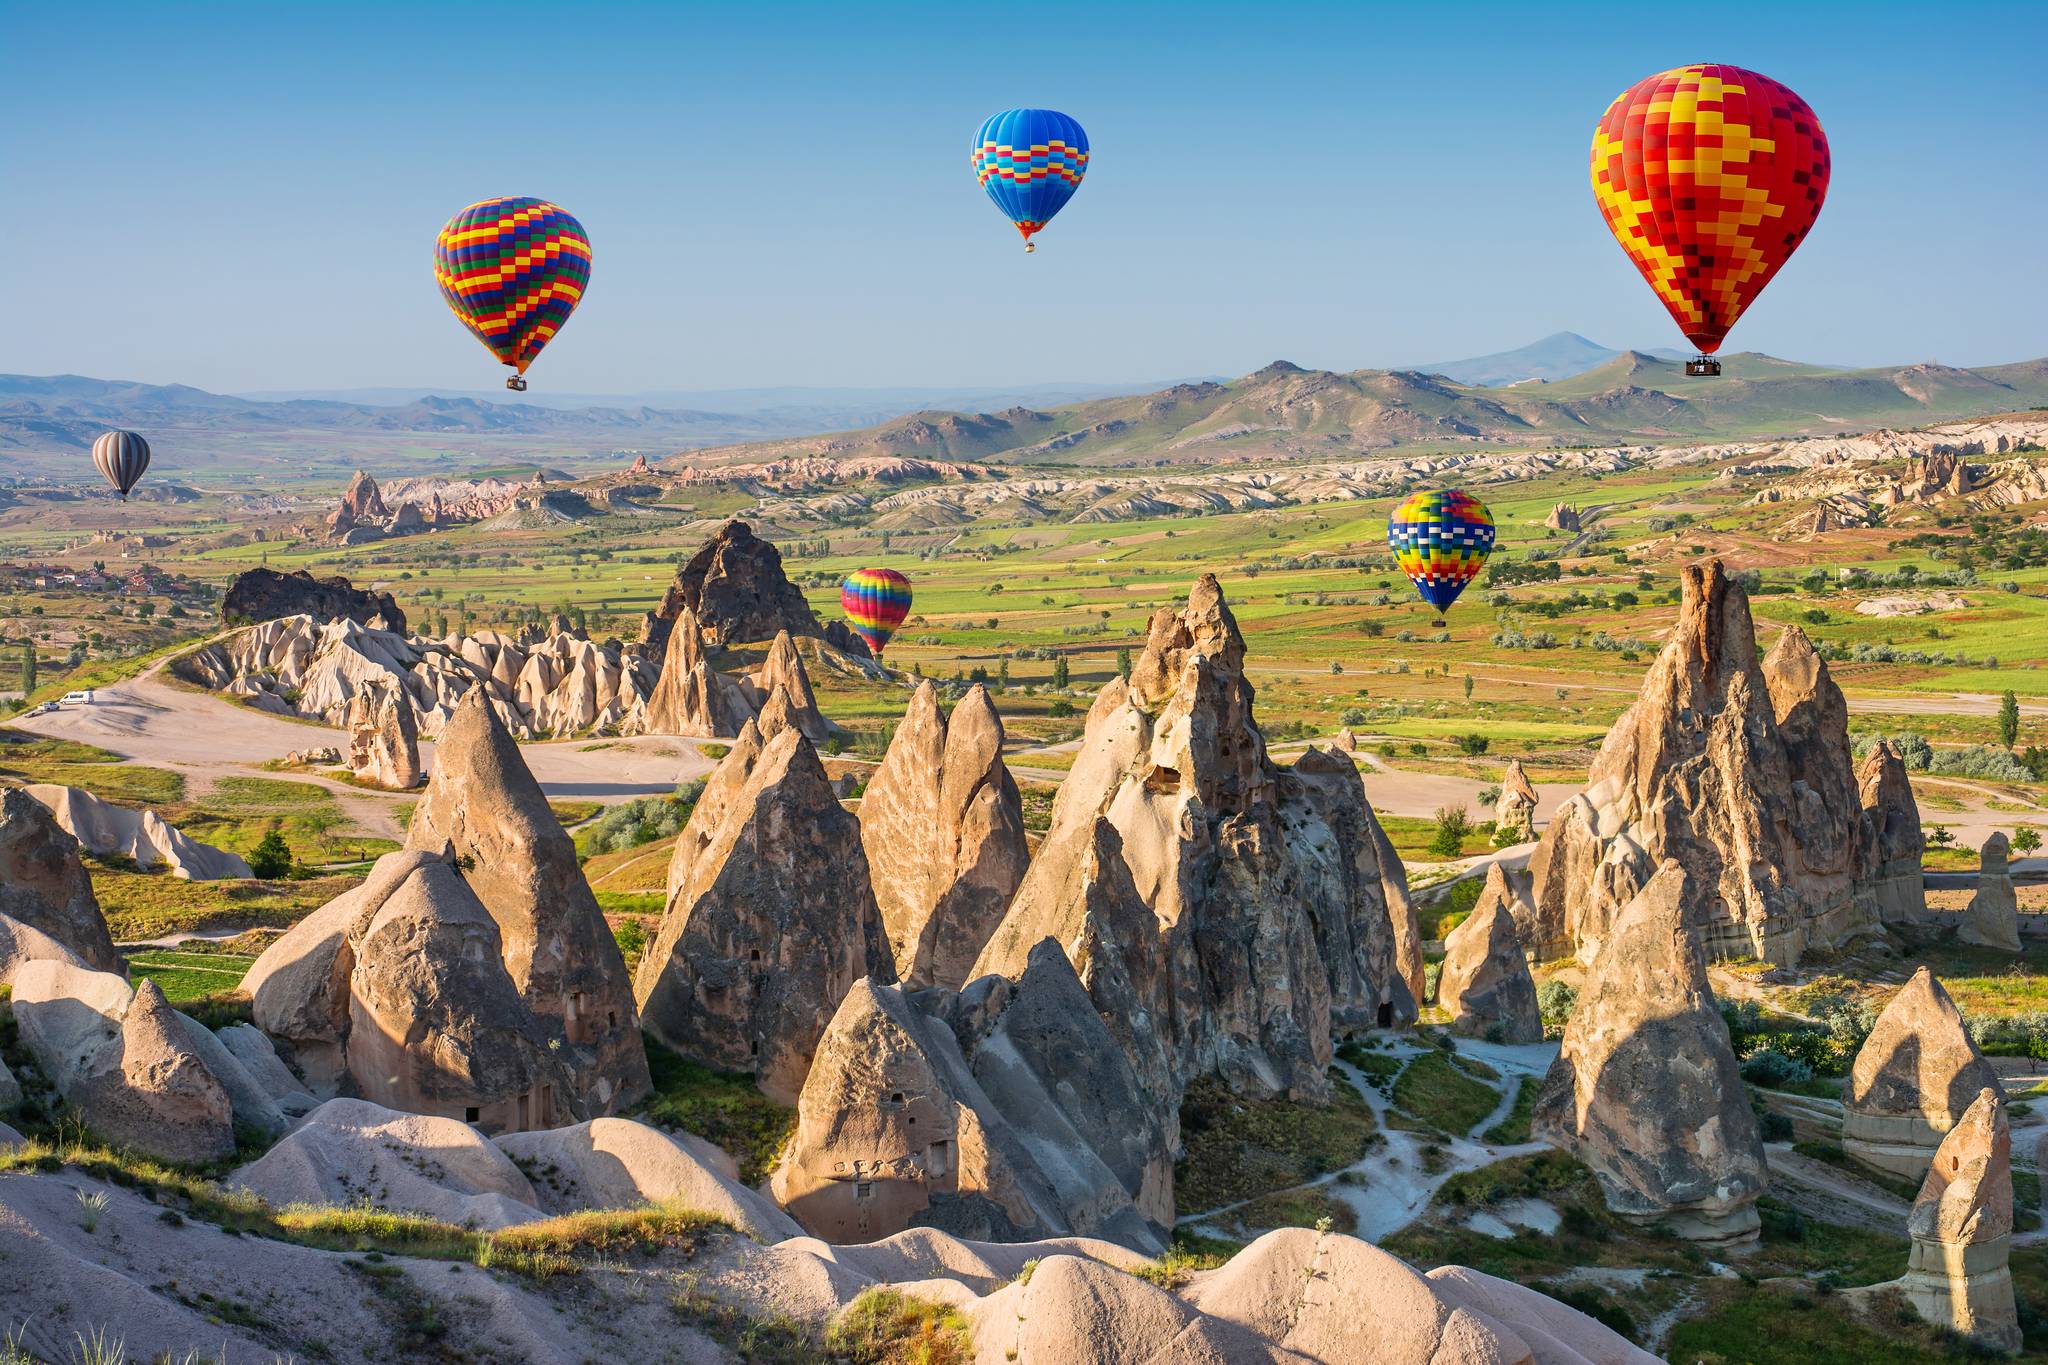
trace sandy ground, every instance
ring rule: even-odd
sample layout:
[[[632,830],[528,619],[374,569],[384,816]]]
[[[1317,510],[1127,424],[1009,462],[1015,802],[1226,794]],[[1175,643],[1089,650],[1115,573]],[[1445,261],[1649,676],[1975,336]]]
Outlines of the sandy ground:
[[[90,705],[67,705],[44,715],[15,722],[16,729],[92,744],[122,754],[133,762],[177,770],[197,779],[195,796],[221,774],[267,775],[261,765],[293,751],[328,746],[346,749],[347,733],[324,725],[273,716],[147,676],[100,689]],[[522,745],[521,754],[549,797],[610,803],[671,791],[679,782],[709,773],[715,763],[698,748],[706,742],[663,735],[613,740],[572,739]],[[391,835],[398,831],[392,808],[407,795],[384,796],[315,775],[291,774],[333,791],[367,833]],[[431,771],[433,743],[421,744],[422,763]]]

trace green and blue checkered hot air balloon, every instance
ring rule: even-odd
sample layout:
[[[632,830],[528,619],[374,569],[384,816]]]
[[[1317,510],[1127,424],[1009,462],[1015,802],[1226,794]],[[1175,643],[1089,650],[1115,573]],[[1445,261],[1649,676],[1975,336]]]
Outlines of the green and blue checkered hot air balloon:
[[[1080,185],[1089,161],[1088,137],[1079,123],[1068,115],[1053,110],[1024,108],[1002,111],[986,120],[975,136],[971,164],[984,191],[1023,236],[1027,253],[1036,250],[1032,239],[1071,198]]]
[[[1496,530],[1490,511],[1478,499],[1459,489],[1416,492],[1401,503],[1390,516],[1386,538],[1401,570],[1411,579],[1421,596],[1442,615],[1483,568],[1495,542]]]

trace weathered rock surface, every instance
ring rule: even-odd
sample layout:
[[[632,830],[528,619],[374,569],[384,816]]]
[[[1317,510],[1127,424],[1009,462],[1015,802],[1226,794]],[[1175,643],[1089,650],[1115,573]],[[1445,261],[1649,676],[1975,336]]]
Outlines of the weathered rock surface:
[[[1708,984],[1705,960],[1691,927],[1700,921],[1691,901],[1710,892],[1680,863],[1668,860],[1613,921],[1565,1030],[1561,1053],[1546,1079],[1535,1108],[1535,1134],[1574,1154],[1595,1172],[1611,1210],[1641,1222],[1666,1224],[1685,1237],[1716,1243],[1745,1244],[1754,1240],[1761,1222],[1754,1203],[1769,1181],[1762,1142],[1723,1020]]]
[[[86,964],[70,949],[42,931],[0,913],[0,985],[10,986],[20,967],[29,961],[50,960],[85,969]]]
[[[633,1208],[652,1203],[680,1205],[710,1214],[766,1244],[803,1234],[797,1223],[772,1202],[715,1167],[684,1144],[654,1128],[626,1119],[603,1118],[567,1127],[506,1135],[494,1141],[531,1180],[541,1210],[551,1214],[597,1209]]]
[[[752,688],[760,698],[763,739],[771,739],[781,728],[794,727],[814,743],[823,743],[832,732],[832,728],[819,711],[800,655],[788,630],[784,629],[777,633],[762,665],[752,679]]]
[[[1584,528],[1581,510],[1572,504],[1559,503],[1552,509],[1545,522],[1546,527],[1550,529],[1571,532],[1577,532]]]
[[[133,993],[120,977],[47,960],[27,962],[14,976],[12,1008],[23,1042],[39,1069],[69,1107],[99,1137],[166,1160],[201,1163],[222,1160],[235,1150],[234,1118],[230,1097],[192,1046],[182,1017],[170,1008],[155,983],[146,980]]]
[[[771,640],[780,632],[825,639],[841,651],[864,658],[870,655],[865,643],[838,621],[823,626],[800,592],[785,576],[779,552],[771,543],[759,539],[745,521],[727,521],[678,572],[659,609],[647,619],[642,645],[649,654],[661,652],[682,609],[687,608],[697,623],[703,644],[711,646]]]
[[[1445,939],[1445,954],[1438,986],[1437,1004],[1452,1016],[1452,1027],[1459,1032],[1510,1043],[1540,1043],[1544,1035],[1534,984],[1511,915],[1503,901],[1505,885],[1498,862],[1489,868],[1487,891],[1473,910]]]
[[[318,1107],[296,1129],[257,1160],[238,1169],[226,1183],[256,1194],[278,1208],[293,1204],[356,1206],[367,1204],[385,1211],[412,1213],[456,1224],[494,1230],[541,1218],[538,1195],[512,1159],[473,1128],[453,1119],[400,1112],[366,1100],[335,1098]]]
[[[841,807],[808,739],[792,728],[756,748],[744,735],[714,773],[674,848],[663,925],[639,967],[635,987],[646,1029],[675,1050],[714,1067],[754,1074],[765,1094],[789,1104],[797,1100],[819,1039],[848,990],[862,977],[894,981],[892,958],[872,892],[856,819]]]
[[[1526,842],[1534,837],[1534,815],[1538,802],[1537,795],[1518,758],[1511,758],[1503,776],[1495,811],[1497,830],[1495,844]]]
[[[81,849],[95,854],[127,856],[143,869],[163,867],[176,876],[191,880],[250,878],[253,874],[242,857],[186,837],[151,810],[137,810],[107,802],[79,788],[50,784],[33,784],[22,788],[52,812],[60,826],[79,841]]]
[[[18,1082],[4,1061],[0,1061],[0,1115],[9,1114],[19,1107],[22,1099],[22,1091]],[[6,1135],[0,1135],[0,1149],[10,1141],[20,1142],[19,1135],[9,1128],[6,1133],[13,1135],[11,1139]]]
[[[915,997],[863,979],[847,994],[824,1037],[799,1100],[798,1131],[773,1181],[776,1196],[810,1232],[834,1242],[867,1241],[919,1225],[1002,1242],[1075,1231],[1149,1251],[1162,1246],[1171,1217],[1171,1157],[1162,1128],[1135,1103],[1136,1082],[1056,943],[1046,942],[1019,981],[984,977],[962,994],[934,990]],[[1150,1201],[1151,1212],[1135,1207],[1134,1196]]]
[[[977,956],[1000,922],[1029,862],[1019,792],[1002,759],[1003,725],[983,686],[972,686],[949,716],[942,714],[933,682],[920,684],[861,800],[859,827],[877,902],[902,982],[911,989],[934,985],[956,989],[964,984]]]
[[[94,969],[125,975],[126,963],[115,950],[89,878],[79,858],[79,842],[60,825],[49,809],[19,788],[0,789],[0,915],[33,929],[60,943]]]
[[[741,682],[709,667],[695,617],[687,606],[680,606],[676,618],[677,627],[668,634],[660,676],[635,726],[643,733],[725,738],[735,736],[757,711]]]
[[[577,1094],[562,1098],[582,1118],[609,1113],[647,1094],[649,1079],[632,987],[619,949],[578,866],[574,845],[479,689],[465,697],[437,744],[433,775],[408,827],[407,848],[436,852],[450,846],[464,866],[464,878],[493,918],[502,937],[503,964],[529,1010],[559,1026],[567,1046],[561,1057]]]
[[[1993,832],[1982,846],[1976,889],[1957,925],[1957,938],[1963,942],[2014,953],[2021,951],[2018,927],[2017,901],[2009,869],[2009,840],[2003,832]]]
[[[1901,1288],[1920,1316],[1991,1350],[2017,1354],[2023,1345],[2009,1268],[2013,1213],[2011,1139],[2004,1101],[1998,1091],[1982,1089],[1939,1147],[1909,1217],[1912,1255]]]
[[[1313,750],[1288,770],[1271,762],[1252,713],[1253,691],[1244,674],[1244,643],[1213,575],[1202,577],[1183,611],[1161,608],[1127,684],[1115,679],[1098,695],[1071,773],[1055,801],[1049,833],[972,975],[1019,975],[1032,948],[1048,935],[1063,944],[1100,1012],[1129,1034],[1133,1064],[1153,1094],[1177,1111],[1180,1087],[1196,1076],[1216,1073],[1247,1093],[1323,1098],[1332,1036],[1412,1020],[1421,983],[1421,955],[1403,870],[1372,814],[1355,767],[1340,752]],[[1109,824],[1114,840],[1098,837],[1098,822]]]
[[[1589,773],[1589,786],[1553,819],[1530,863],[1541,937],[1560,927],[1584,961],[1593,960],[1613,918],[1667,858],[1681,862],[1699,889],[1688,902],[1700,919],[1693,927],[1711,956],[1756,957],[1778,964],[1794,963],[1811,947],[1834,947],[1877,927],[1875,903],[1868,891],[1860,802],[1849,754],[1843,696],[1803,633],[1788,627],[1767,660],[1758,661],[1747,596],[1716,561],[1685,566],[1679,619],[1635,702],[1610,731]]]
[[[390,594],[357,589],[345,578],[338,575],[319,580],[306,570],[287,574],[261,567],[242,572],[233,580],[222,602],[222,620],[229,624],[260,622],[283,617],[306,615],[322,625],[346,618],[366,627],[375,624],[402,635],[406,629],[406,617]]]
[[[415,709],[397,687],[375,686],[358,691],[349,703],[345,722],[351,738],[347,763],[355,778],[386,790],[406,791],[418,786],[423,776],[418,747],[418,732]]]
[[[336,726],[348,726],[350,707],[365,689],[389,688],[412,710],[415,728],[427,738],[439,734],[469,690],[481,687],[506,728],[524,739],[636,724],[656,679],[656,668],[615,641],[595,644],[558,618],[552,627],[530,627],[513,636],[492,629],[441,640],[418,639],[344,618],[325,623],[302,614],[261,622],[178,660],[173,668],[188,680],[275,713],[315,718]]]
[[[1880,737],[1856,770],[1865,842],[1865,873],[1867,893],[1882,925],[1925,923],[1928,918],[1922,870],[1925,842],[1919,813],[1903,761],[1887,739]]]
[[[1843,1149],[1873,1168],[1917,1179],[1925,1175],[1940,1143],[1982,1089],[2003,1092],[1994,1072],[1966,1031],[1961,1013],[1933,973],[1923,965],[1889,1002],[1854,1060],[1844,1098]]]

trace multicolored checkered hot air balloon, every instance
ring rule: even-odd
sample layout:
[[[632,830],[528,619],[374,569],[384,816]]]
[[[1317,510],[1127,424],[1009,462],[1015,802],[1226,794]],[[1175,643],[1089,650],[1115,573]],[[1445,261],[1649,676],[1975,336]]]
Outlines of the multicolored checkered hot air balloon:
[[[1416,492],[1403,501],[1390,516],[1386,538],[1401,570],[1412,580],[1422,598],[1443,614],[1481,571],[1495,543],[1495,526],[1490,512],[1482,502],[1460,489]]]
[[[884,568],[861,568],[848,575],[842,584],[842,608],[853,629],[866,641],[878,659],[909,611],[913,596],[908,579],[900,572]]]
[[[1739,317],[1801,244],[1817,219],[1828,189],[1831,163],[1828,142],[1812,109],[1794,92],[1767,77],[1733,66],[1698,63],[1646,77],[1614,100],[1596,129],[1591,150],[1591,180],[1598,206],[1612,232],[1701,356],[1686,367],[1689,374],[1718,375],[1721,366],[1711,358]]]
[[[583,297],[591,270],[591,247],[582,226],[562,208],[538,198],[506,197],[482,201],[462,210],[438,233],[435,250],[435,277],[443,296],[458,318],[502,363],[516,370],[506,387],[523,392],[525,370],[565,324]]]
[[[1090,159],[1087,135],[1075,119],[1054,110],[1023,108],[1000,112],[986,120],[976,135],[971,160],[977,179],[988,196],[1024,236],[1026,252],[1036,251],[1032,238],[1065,205],[1079,187]]]

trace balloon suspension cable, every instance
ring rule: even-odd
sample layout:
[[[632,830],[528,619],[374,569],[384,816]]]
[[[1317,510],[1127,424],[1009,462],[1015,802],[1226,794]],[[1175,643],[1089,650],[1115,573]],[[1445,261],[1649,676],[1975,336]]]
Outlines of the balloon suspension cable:
[[[528,387],[527,381],[520,375],[516,374],[507,378],[506,387],[510,390],[523,393]]]

